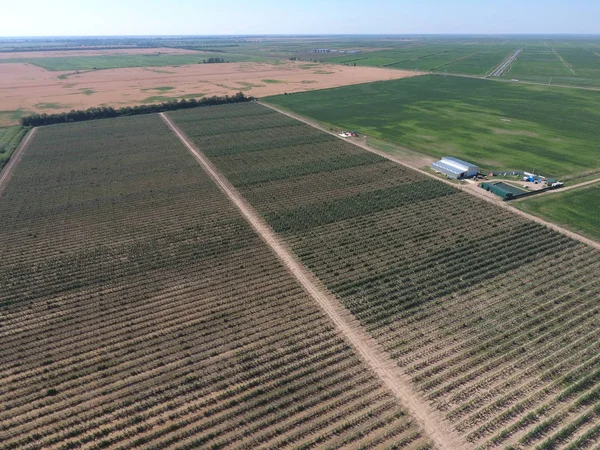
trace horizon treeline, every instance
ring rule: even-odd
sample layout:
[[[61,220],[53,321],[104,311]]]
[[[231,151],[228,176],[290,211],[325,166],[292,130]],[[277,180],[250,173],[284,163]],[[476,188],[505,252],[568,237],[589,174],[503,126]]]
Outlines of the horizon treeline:
[[[217,105],[231,103],[240,103],[254,100],[253,96],[245,96],[242,91],[232,96],[227,95],[223,96],[214,96],[202,98],[198,100],[194,99],[183,99],[148,105],[129,106],[120,108],[106,107],[92,107],[85,110],[73,110],[66,112],[51,114],[44,113],[40,114],[36,113],[27,116],[23,116],[20,120],[21,124],[26,127],[42,126],[62,123],[77,122],[90,120],[156,113],[207,106]]]

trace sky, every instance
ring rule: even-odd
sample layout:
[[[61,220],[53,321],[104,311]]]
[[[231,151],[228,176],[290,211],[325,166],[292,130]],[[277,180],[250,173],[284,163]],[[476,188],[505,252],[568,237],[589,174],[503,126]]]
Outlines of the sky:
[[[600,34],[600,0],[338,0],[40,0],[12,1],[4,0],[1,9],[0,36],[82,36],[115,35],[230,35],[275,34]]]

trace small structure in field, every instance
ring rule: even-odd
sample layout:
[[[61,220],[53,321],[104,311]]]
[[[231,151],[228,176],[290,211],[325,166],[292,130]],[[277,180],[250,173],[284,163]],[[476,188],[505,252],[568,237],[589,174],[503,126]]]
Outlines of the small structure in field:
[[[510,200],[521,196],[528,193],[528,191],[518,188],[507,183],[501,182],[485,182],[480,185],[480,187],[499,196],[504,200]]]
[[[460,179],[473,177],[477,175],[479,171],[478,166],[453,157],[443,157],[440,161],[434,162],[431,166],[432,169],[445,175],[450,178]]]
[[[343,131],[343,132],[339,134],[339,136],[344,137],[359,137],[359,136],[358,132],[354,131]]]

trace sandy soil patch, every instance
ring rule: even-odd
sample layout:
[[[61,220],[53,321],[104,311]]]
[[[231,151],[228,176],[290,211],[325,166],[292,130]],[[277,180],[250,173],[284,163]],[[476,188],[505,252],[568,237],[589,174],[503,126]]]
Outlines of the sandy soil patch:
[[[366,67],[354,67],[322,64],[308,67],[299,62],[287,61],[279,65],[259,63],[204,64],[173,67],[108,69],[76,73],[70,72],[51,72],[39,67],[20,63],[0,64],[0,103],[3,111],[22,110],[52,113],[73,109],[79,109],[105,105],[118,107],[146,103],[156,103],[172,98],[234,94],[241,91],[248,95],[260,97],[277,94],[288,93],[415,76],[416,72]]]
[[[163,54],[186,54],[203,53],[199,51],[170,48],[133,48],[129,49],[93,49],[79,50],[61,51],[17,52],[0,53],[0,59],[42,58],[61,57],[92,56],[109,56],[130,54],[139,55],[144,55],[160,53]]]

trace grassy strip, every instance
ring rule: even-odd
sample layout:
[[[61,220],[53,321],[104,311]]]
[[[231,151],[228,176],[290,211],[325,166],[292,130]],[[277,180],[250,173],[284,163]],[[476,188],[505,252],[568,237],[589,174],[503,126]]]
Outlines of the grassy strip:
[[[0,171],[7,164],[12,154],[27,133],[29,128],[18,125],[0,130]]]
[[[570,190],[563,193],[555,193],[536,196],[513,203],[513,206],[525,211],[566,227],[574,231],[600,241],[600,198],[600,182],[577,189]]]

